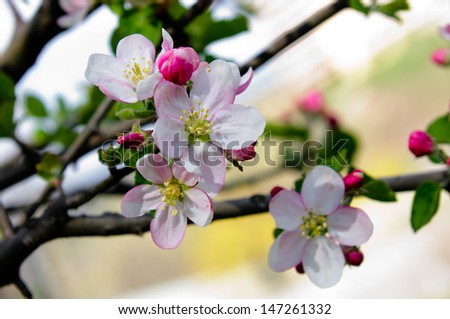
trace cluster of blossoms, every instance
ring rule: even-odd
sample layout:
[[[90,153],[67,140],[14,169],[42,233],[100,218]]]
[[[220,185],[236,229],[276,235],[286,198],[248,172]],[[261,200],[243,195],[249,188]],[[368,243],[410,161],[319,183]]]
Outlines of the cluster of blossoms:
[[[432,61],[437,65],[442,66],[450,66],[450,48],[446,47],[448,48],[439,48],[433,51],[432,55],[431,56]],[[439,33],[443,40],[450,41],[450,24],[446,24],[445,26],[439,28]]]
[[[361,182],[360,171],[354,171],[349,174],[346,182],[331,168],[324,166],[316,166],[307,176],[302,184],[301,193],[278,188],[272,193],[273,197],[269,205],[270,212],[275,220],[277,228],[283,230],[269,250],[269,265],[275,272],[281,272],[295,267],[299,273],[306,272],[311,281],[319,287],[324,288],[333,286],[340,280],[345,264],[356,265],[361,264],[363,257],[357,246],[366,242],[373,233],[373,225],[368,216],[360,209],[342,205],[345,193],[350,191],[356,185]]]
[[[227,159],[234,162],[252,159],[256,155],[254,147],[265,126],[265,119],[257,109],[234,103],[236,96],[244,91],[250,83],[253,73],[251,69],[241,78],[238,68],[235,64],[221,60],[216,60],[210,63],[202,62],[194,49],[187,47],[174,48],[172,37],[163,29],[162,49],[158,56],[152,42],[142,35],[136,34],[124,38],[118,44],[115,57],[103,54],[94,54],[90,56],[85,74],[86,78],[111,99],[125,103],[133,103],[141,101],[146,105],[155,105],[157,117],[152,136],[160,154],[147,154],[136,163],[137,170],[152,185],[139,185],[130,190],[122,199],[122,213],[128,217],[136,217],[152,211],[155,215],[150,224],[152,239],[162,249],[175,249],[183,239],[188,218],[196,224],[203,227],[209,224],[212,218],[211,198],[217,195],[224,183]],[[132,132],[119,137],[118,142],[125,147],[137,147],[145,139],[137,132]]]

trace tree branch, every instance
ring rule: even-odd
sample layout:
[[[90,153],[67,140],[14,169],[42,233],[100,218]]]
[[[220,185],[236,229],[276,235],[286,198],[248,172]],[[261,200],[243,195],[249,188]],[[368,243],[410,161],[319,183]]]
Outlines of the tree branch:
[[[251,67],[255,69],[262,65],[293,43],[306,35],[321,24],[342,10],[348,7],[348,0],[338,0],[315,13],[305,21],[280,36],[267,47],[267,49],[262,52],[246,64],[240,67],[240,72],[243,74]]]
[[[0,203],[0,229],[2,233],[3,239],[7,239],[13,236],[14,234],[13,226],[9,217],[1,202]]]

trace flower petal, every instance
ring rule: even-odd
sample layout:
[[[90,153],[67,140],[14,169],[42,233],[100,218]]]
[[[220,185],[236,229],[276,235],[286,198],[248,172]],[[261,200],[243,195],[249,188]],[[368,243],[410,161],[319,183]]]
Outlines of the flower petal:
[[[184,116],[183,111],[184,110],[190,114],[190,107],[191,103],[187,95],[186,91],[183,87],[167,81],[163,81],[158,87],[155,94],[155,101],[156,109],[158,117],[170,117],[174,118],[178,120],[180,116]]]
[[[250,84],[253,76],[253,69],[250,67],[248,71],[241,77],[240,81],[239,86],[236,91],[237,96],[239,94],[240,94],[246,90]]]
[[[339,245],[337,244],[329,238],[323,236],[319,236],[309,240],[305,248],[302,261],[305,272],[313,283],[320,288],[327,288],[336,284],[341,278],[345,261],[343,253]]]
[[[235,89],[233,79],[233,74],[231,68],[228,63],[222,60],[215,60],[208,65],[202,62],[192,77],[193,85],[190,95],[192,103],[196,107],[209,109],[211,114],[212,114],[223,107],[233,103],[235,96]]]
[[[157,154],[148,154],[139,159],[137,163],[136,162],[136,167],[140,174],[145,178],[155,184],[162,184],[167,181],[169,181],[172,177],[172,173],[170,168],[166,160],[161,156]]]
[[[209,224],[213,217],[213,213],[211,200],[205,192],[197,188],[191,188],[184,192],[183,202],[182,204],[183,208],[182,210],[189,219],[193,222],[199,226],[203,227]]]
[[[186,185],[191,187],[197,184],[201,179],[200,174],[195,174],[191,172],[188,171],[182,164],[182,162],[178,161],[180,162],[175,162],[172,167],[173,176],[181,182]]]
[[[164,29],[162,29],[162,38],[163,36],[162,49],[165,51],[169,51],[169,50],[173,49],[174,45],[173,40],[169,33]]]
[[[155,73],[145,78],[141,81],[137,83],[136,92],[137,98],[142,101],[147,99],[153,97],[155,90],[157,86],[163,79],[161,74],[159,73]]]
[[[173,249],[179,246],[183,239],[185,234],[187,223],[187,219],[185,215],[181,213],[179,208],[172,206],[161,203],[156,210],[155,218],[152,219],[150,226],[151,237],[157,246],[163,249]],[[178,212],[174,213],[175,208]]]
[[[125,68],[125,64],[113,57],[109,55],[101,54],[92,54],[89,58],[87,67],[85,71],[85,76],[88,81],[95,85],[106,82],[112,80],[120,81],[125,82],[129,82],[125,76],[123,72]]]
[[[159,187],[152,185],[140,185],[133,188],[124,195],[121,202],[121,211],[124,216],[128,218],[138,217],[143,215],[147,212],[156,208],[161,202],[161,198],[162,196],[159,191]]]
[[[116,56],[123,61],[126,61],[126,63],[130,63],[133,58],[139,61],[143,58],[149,59],[152,65],[155,57],[155,48],[152,42],[148,39],[142,35],[138,34],[133,34],[120,40],[117,46],[117,52]]]
[[[301,194],[306,207],[316,212],[314,213],[327,215],[334,211],[339,205],[344,196],[345,188],[342,177],[331,168],[324,166],[316,166],[307,176],[304,181],[302,187]]]
[[[198,188],[206,192],[211,198],[216,196],[223,186],[226,172],[226,160],[221,150],[211,143],[201,143],[197,142],[196,144],[189,146],[188,150],[180,159],[184,166],[188,171],[201,177],[197,185]]]
[[[360,245],[364,243],[369,239],[373,232],[373,224],[367,214],[360,209],[351,207],[341,207],[327,217],[327,224],[330,235],[337,240],[340,244],[352,246],[355,245]]]
[[[216,112],[211,119],[213,123],[210,136],[212,142],[224,149],[241,149],[249,146],[257,140],[263,132],[266,123],[264,118],[260,112],[256,108],[239,105],[229,105]]]
[[[269,205],[269,209],[270,213],[274,218],[276,223],[276,227],[281,229],[288,230],[293,230],[297,228],[301,225],[302,221],[302,216],[307,215],[306,209],[302,201],[300,194],[294,191],[290,190],[282,190],[270,201]]]
[[[304,250],[305,246],[308,242],[308,240],[302,237],[300,229],[297,229],[292,231],[285,231],[280,234],[275,241],[271,247],[269,252],[268,263],[270,268],[274,271],[278,272],[282,272],[286,270],[294,267],[298,264],[303,260],[302,255],[304,254]]]
[[[111,79],[112,80],[107,80],[100,82],[98,86],[101,91],[107,96],[114,100],[125,103],[134,103],[138,101],[134,88],[134,87],[130,82],[122,81]]]
[[[178,158],[182,156],[187,151],[188,147],[188,142],[187,135],[184,129],[184,123],[180,120],[169,117],[160,117],[155,124],[153,136],[156,144],[163,154],[171,158]]]

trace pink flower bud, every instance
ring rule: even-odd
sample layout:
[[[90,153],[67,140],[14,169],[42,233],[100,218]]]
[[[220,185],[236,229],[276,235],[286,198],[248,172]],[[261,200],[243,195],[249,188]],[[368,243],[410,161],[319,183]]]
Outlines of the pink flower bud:
[[[423,156],[424,155],[428,155],[432,153],[434,148],[434,144],[432,139],[431,138],[426,132],[418,130],[411,132],[409,139],[409,148],[412,153],[417,157]]]
[[[295,270],[296,268],[297,273],[302,274],[304,274],[305,273],[304,268],[302,263],[298,263],[300,264],[296,265]]]
[[[182,47],[175,49],[171,49],[163,53],[159,58],[158,63],[158,67],[163,76],[165,80],[172,82],[179,85],[182,85],[189,81],[194,71],[198,68],[200,61],[199,57],[195,50],[189,47]]]
[[[439,32],[442,38],[448,41],[450,41],[450,23],[444,26],[440,28],[439,27]]]
[[[119,144],[123,145],[126,148],[137,148],[143,143],[144,139],[143,135],[139,133],[129,133],[122,136],[119,136],[117,140]]]
[[[256,141],[249,146],[245,148],[238,150],[231,150],[229,154],[230,154],[230,156],[231,160],[244,161],[253,159],[256,155],[257,154],[255,150]]]
[[[364,175],[362,171],[358,169],[355,169],[343,178],[344,183],[345,187],[345,191],[348,192],[356,190],[363,186],[364,182]]]
[[[345,257],[347,264],[354,266],[360,266],[364,259],[363,253],[360,251],[356,249],[355,249],[345,253]]]
[[[325,105],[324,97],[320,91],[315,90],[309,92],[299,100],[297,104],[300,109],[304,111],[317,113],[322,111]]]
[[[331,129],[337,129],[339,124],[339,123],[336,117],[335,116],[328,113],[329,114],[325,114],[325,117]]]
[[[275,188],[274,186],[270,192],[270,194],[271,198],[275,197],[280,191],[284,190],[284,188],[279,186],[275,186]]]
[[[444,48],[438,48],[440,49],[436,49],[432,54],[431,58],[434,63],[441,66],[446,66],[450,65],[450,49]]]

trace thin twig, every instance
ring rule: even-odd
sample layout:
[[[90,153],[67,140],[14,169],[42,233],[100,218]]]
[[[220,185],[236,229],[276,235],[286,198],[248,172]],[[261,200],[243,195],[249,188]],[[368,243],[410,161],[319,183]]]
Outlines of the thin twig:
[[[339,0],[329,5],[315,13],[309,18],[285,33],[279,37],[268,46],[267,49],[260,53],[254,58],[246,64],[241,66],[240,69],[241,73],[245,73],[251,67],[255,69],[262,65],[293,43],[306,35],[321,24],[342,10],[348,7],[348,0]]]
[[[17,277],[14,283],[15,285],[22,294],[25,297],[29,299],[33,299],[33,295],[32,293],[23,280],[19,277]]]
[[[2,232],[3,239],[7,239],[13,236],[14,234],[13,226],[8,214],[7,213],[3,206],[3,205],[0,200],[0,228]]]

